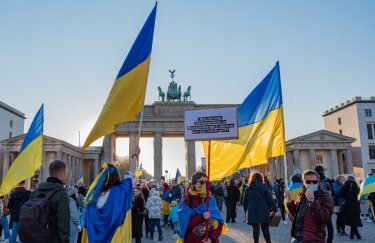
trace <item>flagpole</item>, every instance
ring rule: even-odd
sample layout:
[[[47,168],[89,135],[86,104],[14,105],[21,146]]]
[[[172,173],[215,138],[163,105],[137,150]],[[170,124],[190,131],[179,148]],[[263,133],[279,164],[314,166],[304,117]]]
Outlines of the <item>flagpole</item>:
[[[137,140],[137,145],[139,145],[140,138],[141,134],[142,125],[143,119],[143,113],[144,113],[142,110],[141,114],[139,128]]]
[[[209,208],[210,192],[210,160],[211,144],[211,140],[209,140],[208,143],[208,162],[206,168],[207,166],[207,171],[208,179],[207,184],[206,206],[206,212],[209,212]],[[204,240],[208,241],[209,225],[209,219],[206,219],[206,239]]]

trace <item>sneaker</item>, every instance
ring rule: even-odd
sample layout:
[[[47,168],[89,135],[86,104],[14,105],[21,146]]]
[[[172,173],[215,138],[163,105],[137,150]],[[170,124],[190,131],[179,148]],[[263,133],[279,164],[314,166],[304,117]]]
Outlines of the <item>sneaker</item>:
[[[289,224],[285,221],[283,221],[283,224]]]
[[[162,241],[163,240],[163,236],[159,236],[158,241]]]
[[[178,234],[174,234],[170,237],[176,239],[179,237]]]
[[[362,220],[366,218],[363,216],[360,217],[361,221]]]
[[[370,223],[374,222],[370,219],[367,219],[368,224],[369,223]]]

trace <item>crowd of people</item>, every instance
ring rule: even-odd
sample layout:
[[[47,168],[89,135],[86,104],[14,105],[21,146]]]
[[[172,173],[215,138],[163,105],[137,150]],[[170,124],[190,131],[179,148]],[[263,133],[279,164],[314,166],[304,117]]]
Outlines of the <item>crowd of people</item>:
[[[334,181],[325,176],[323,167],[317,165],[315,170],[297,171],[286,181],[281,178],[272,183],[259,172],[252,172],[250,177],[237,180],[233,179],[208,183],[207,175],[203,172],[196,172],[188,183],[184,182],[179,183],[174,179],[169,182],[152,180],[140,183],[135,179],[134,171],[140,151],[138,146],[131,157],[130,171],[124,175],[114,166],[109,164],[99,174],[95,185],[89,190],[80,182],[74,187],[66,187],[67,165],[62,161],[56,160],[49,164],[49,177],[32,192],[25,189],[25,182],[21,182],[10,194],[1,198],[0,202],[1,242],[34,242],[38,239],[42,242],[85,242],[126,242],[132,237],[138,243],[144,238],[163,241],[165,231],[173,232],[172,236],[178,242],[219,242],[220,235],[226,231],[227,224],[244,223],[236,221],[238,210],[243,210],[245,221],[252,229],[253,242],[258,243],[261,230],[266,243],[271,242],[270,223],[274,218],[280,218],[284,224],[291,224],[291,243],[310,242],[332,242],[335,233],[331,215],[336,214],[336,223],[337,237],[347,236],[351,239],[362,239],[358,228],[363,226],[362,219],[372,223],[374,219],[375,193],[371,193],[358,200],[360,189],[353,176],[337,176]],[[124,236],[125,225],[131,217],[131,235]],[[226,219],[222,217],[223,203],[226,208]],[[208,238],[206,241],[206,224],[208,224]],[[40,228],[46,227],[39,234]],[[43,207],[49,210],[43,212]]]

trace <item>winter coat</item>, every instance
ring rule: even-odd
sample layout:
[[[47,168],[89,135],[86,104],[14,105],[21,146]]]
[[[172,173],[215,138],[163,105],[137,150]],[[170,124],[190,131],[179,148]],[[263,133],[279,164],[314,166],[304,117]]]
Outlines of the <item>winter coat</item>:
[[[8,204],[8,208],[10,212],[11,218],[11,220],[18,223],[19,221],[19,217],[20,209],[23,204],[29,200],[31,192],[26,190],[25,188],[21,188],[17,189],[10,194],[10,196]]]
[[[345,201],[344,198],[340,197],[340,195],[339,194],[342,187],[342,184],[337,182],[334,182],[332,186],[333,191],[334,205],[337,206],[341,206],[343,205]]]
[[[70,214],[70,242],[72,243],[76,243],[78,238],[78,226],[80,223],[80,214],[79,210],[77,206],[77,202],[72,198],[71,197],[69,202]]]
[[[150,192],[150,196],[147,201],[146,206],[146,207],[148,210],[148,218],[151,219],[160,219],[161,217],[161,210],[163,206],[162,201],[162,200],[159,196],[159,192],[155,190],[157,189],[152,188]]]
[[[285,187],[280,185],[276,188],[275,193],[275,195],[277,200],[279,204],[283,204],[284,202],[284,193]]]
[[[145,209],[145,202],[142,196],[138,196],[134,198],[134,199],[131,210],[132,214],[132,238],[141,238],[142,234],[142,227],[143,219],[144,215],[142,213]]]
[[[271,193],[266,186],[262,183],[254,180],[250,184],[245,191],[243,203],[244,208],[247,210],[246,221],[247,224],[258,223],[265,223],[269,222],[270,211],[277,212],[277,209]]]
[[[179,222],[178,207],[178,205],[174,206],[174,207],[170,209],[170,213],[168,219],[169,222],[170,220],[174,223],[175,223]]]
[[[303,237],[302,242],[317,243],[325,242],[326,238],[326,227],[327,223],[331,218],[333,211],[334,205],[332,197],[326,192],[320,189],[314,193],[315,197],[314,202],[305,202],[309,204],[304,218],[303,233]],[[305,194],[306,190],[304,189],[298,196],[296,200],[286,204],[290,212],[293,216],[293,219],[291,231],[291,236],[295,238],[296,231],[297,215],[300,211],[301,201],[305,198]]]
[[[346,181],[342,187],[338,195],[345,199],[345,203],[342,207],[344,217],[345,225],[360,227],[362,227],[362,223],[360,217],[361,212],[360,207],[360,203],[358,199],[358,195],[360,191],[356,182],[354,181]]]
[[[69,242],[70,230],[70,219],[69,198],[67,193],[63,186],[63,183],[58,179],[53,177],[49,177],[46,182],[40,184],[37,190],[44,191],[49,191],[58,188],[63,189],[56,192],[51,196],[48,202],[49,212],[49,220],[52,232],[53,238],[49,243],[59,242]],[[34,198],[36,190],[31,194],[30,198]]]
[[[181,198],[181,189],[179,185],[175,185],[177,186],[172,187],[170,191],[166,193],[169,193],[170,194],[169,196],[171,201],[179,200],[180,202]]]
[[[236,205],[239,200],[240,200],[240,192],[237,186],[230,185],[227,189],[228,195],[228,205],[231,206]]]

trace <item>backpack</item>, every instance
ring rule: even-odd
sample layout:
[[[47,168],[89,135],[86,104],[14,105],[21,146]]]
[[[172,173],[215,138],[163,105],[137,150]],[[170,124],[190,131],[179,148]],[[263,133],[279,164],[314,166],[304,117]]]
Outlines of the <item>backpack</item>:
[[[219,196],[223,196],[224,195],[224,191],[222,187],[220,185],[216,190],[216,195]]]
[[[49,191],[43,191],[37,190],[34,198],[31,199],[22,205],[20,209],[19,220],[19,237],[21,242],[47,242],[51,241],[53,233],[49,224],[49,211],[48,202],[50,197],[56,192],[65,189],[61,188],[57,188]]]
[[[326,178],[324,178],[320,183],[320,187],[323,191],[327,192],[332,196],[333,196],[333,192],[331,183],[330,179]]]

